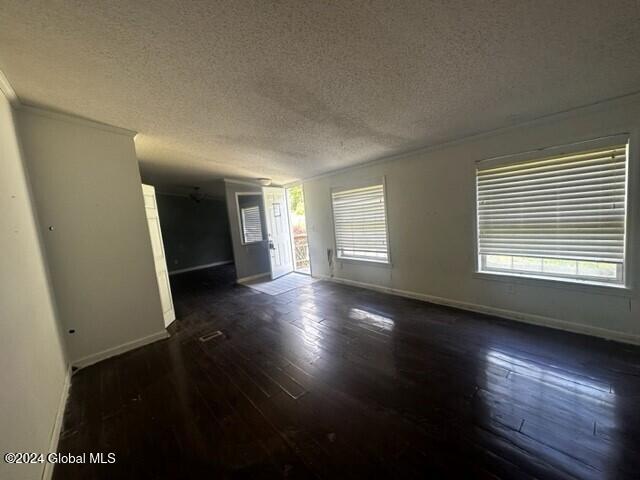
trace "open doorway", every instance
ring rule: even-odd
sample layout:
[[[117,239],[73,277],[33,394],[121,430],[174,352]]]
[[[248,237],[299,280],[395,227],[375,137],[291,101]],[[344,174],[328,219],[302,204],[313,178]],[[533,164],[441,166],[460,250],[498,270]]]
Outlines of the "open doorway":
[[[291,237],[294,261],[294,271],[305,274],[310,275],[311,272],[305,215],[304,193],[302,185],[297,185],[287,189],[287,203],[289,207],[291,231]]]
[[[285,279],[276,286],[289,287],[295,276],[306,276],[309,280],[311,272],[305,218],[305,208],[301,185],[290,188],[264,186],[258,190],[254,185],[225,179],[225,186],[235,266],[238,282],[246,285],[266,282],[265,277],[270,276],[269,282],[281,278]]]

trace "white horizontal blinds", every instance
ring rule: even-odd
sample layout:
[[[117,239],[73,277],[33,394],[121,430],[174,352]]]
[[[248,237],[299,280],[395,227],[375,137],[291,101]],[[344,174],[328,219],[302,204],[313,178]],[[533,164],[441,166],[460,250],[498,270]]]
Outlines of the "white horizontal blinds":
[[[388,262],[388,249],[384,192],[383,184],[343,191],[333,192],[332,198],[337,254],[338,258],[350,258]]]
[[[521,162],[504,166],[477,170],[477,185],[479,254],[522,256],[624,263],[624,249],[626,182],[626,145],[539,160]]]
[[[244,241],[246,243],[258,242],[263,240],[262,229],[259,206],[251,206],[253,207],[242,208],[241,213],[242,217]]]

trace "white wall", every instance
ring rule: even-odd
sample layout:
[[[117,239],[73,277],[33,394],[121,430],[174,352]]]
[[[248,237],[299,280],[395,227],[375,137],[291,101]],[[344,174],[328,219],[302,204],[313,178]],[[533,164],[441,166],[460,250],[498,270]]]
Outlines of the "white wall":
[[[17,111],[18,130],[29,174],[59,314],[70,359],[75,364],[84,364],[147,342],[165,334],[160,300],[143,201],[140,178],[133,139],[130,134],[96,123],[32,108],[24,108]]]
[[[637,288],[626,294],[612,294],[596,288],[564,287],[549,281],[501,281],[475,276],[474,231],[475,204],[474,191],[476,161],[501,155],[512,154],[624,132],[632,133],[630,168],[630,225],[629,272],[634,288],[640,280],[640,256],[636,251],[640,243],[640,214],[638,189],[640,173],[640,98],[633,97],[561,115],[526,125],[359,167],[303,182],[311,258],[314,275],[359,282],[412,293],[420,297],[482,311],[488,308],[504,316],[636,343],[640,343],[640,312]],[[327,248],[335,248],[330,203],[330,189],[364,179],[386,177],[391,260],[392,267],[360,263],[337,262],[331,272],[327,260]]]
[[[0,92],[0,218],[0,338],[0,383],[2,387],[0,395],[0,452],[47,452],[50,448],[55,420],[61,403],[67,370],[63,346],[57,327],[54,307],[27,182],[14,127],[12,112],[7,99]],[[43,464],[10,465],[0,460],[0,479],[34,479],[42,477]]]

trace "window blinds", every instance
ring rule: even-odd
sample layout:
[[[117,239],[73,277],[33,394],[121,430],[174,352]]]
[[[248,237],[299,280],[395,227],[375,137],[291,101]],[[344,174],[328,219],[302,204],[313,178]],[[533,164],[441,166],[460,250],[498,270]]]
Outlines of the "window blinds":
[[[624,259],[627,154],[625,144],[614,147],[484,169],[479,167],[477,174],[478,248],[480,255],[506,255],[596,261],[622,264]]]
[[[333,192],[332,199],[336,244],[338,258],[348,258],[384,262],[388,262],[388,250],[384,188],[382,184],[349,190]]]
[[[253,207],[242,208],[241,211],[243,227],[244,242],[247,243],[259,242],[263,240],[262,229],[259,206],[251,206]]]

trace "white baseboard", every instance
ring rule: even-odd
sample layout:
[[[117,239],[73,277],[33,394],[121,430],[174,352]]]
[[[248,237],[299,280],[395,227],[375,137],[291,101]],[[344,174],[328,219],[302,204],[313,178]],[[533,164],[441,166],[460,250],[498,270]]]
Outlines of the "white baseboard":
[[[162,339],[168,338],[169,334],[166,330],[162,330],[151,335],[128,342],[79,359],[72,362],[73,366],[79,368],[83,368],[103,360],[149,344]]]
[[[233,260],[224,260],[226,261],[212,262],[214,263],[205,264],[187,268],[171,271],[168,272],[170,276],[172,275],[189,272],[208,268],[233,263]]]
[[[640,345],[640,335],[631,334],[587,325],[570,322],[553,318],[471,303],[435,296],[362,282],[323,275],[314,275],[315,277],[341,284],[349,285],[399,296],[457,308],[464,310],[492,315],[503,318],[580,334],[588,335],[635,345]]]
[[[50,438],[48,453],[52,453],[57,452],[59,440],[62,428],[65,411],[71,383],[71,367],[69,366],[66,373],[63,388],[61,394],[55,419]],[[52,477],[55,464],[47,462],[45,462],[41,478],[44,480],[50,480]]]
[[[237,283],[242,283],[257,279],[268,276],[270,276],[270,272],[264,272],[266,273],[262,273],[250,276],[239,278],[237,279]]]

